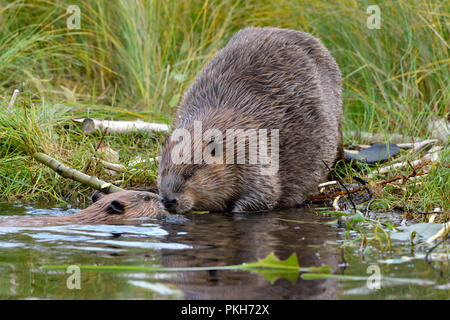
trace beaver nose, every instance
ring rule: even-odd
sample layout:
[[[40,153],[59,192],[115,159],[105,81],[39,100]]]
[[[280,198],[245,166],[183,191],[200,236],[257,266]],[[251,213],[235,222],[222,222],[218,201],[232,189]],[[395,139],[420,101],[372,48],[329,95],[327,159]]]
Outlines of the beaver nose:
[[[162,202],[166,210],[173,213],[175,212],[175,208],[177,204],[177,200],[174,198],[170,198],[164,197],[162,200]]]

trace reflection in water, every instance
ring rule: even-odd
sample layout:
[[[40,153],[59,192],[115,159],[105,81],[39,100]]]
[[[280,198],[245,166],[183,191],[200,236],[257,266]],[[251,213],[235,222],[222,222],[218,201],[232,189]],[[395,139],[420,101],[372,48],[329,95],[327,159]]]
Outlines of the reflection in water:
[[[448,299],[448,255],[445,248],[435,250],[435,255],[445,255],[445,259],[429,263],[423,260],[424,253],[406,244],[395,244],[393,253],[378,251],[374,246],[362,256],[359,249],[360,239],[353,244],[344,241],[344,229],[329,223],[335,218],[327,218],[306,209],[292,209],[283,211],[260,214],[188,214],[186,222],[160,221],[153,219],[129,220],[120,225],[67,225],[25,228],[0,228],[0,299],[44,298],[49,299],[336,299],[369,298],[386,299],[411,298],[418,299],[425,298]],[[301,267],[329,265],[333,273],[367,277],[368,265],[377,264],[386,278],[423,279],[428,281],[402,284],[386,281],[380,290],[370,291],[365,281],[303,280],[299,277],[293,282],[285,278],[280,278],[271,283],[261,274],[241,270],[137,272],[133,271],[119,272],[81,271],[81,290],[70,290],[67,285],[68,274],[64,271],[51,271],[40,268],[43,264],[60,265],[84,265],[146,267],[199,267],[236,265],[264,258],[273,251],[282,261],[295,252]],[[38,209],[16,205],[0,205],[0,219],[6,219],[13,215],[58,215],[67,214],[68,210],[52,209]],[[360,236],[358,232],[350,232],[354,239]]]
[[[297,254],[300,266],[314,266],[329,265],[333,270],[337,270],[339,262],[339,253],[337,249],[326,245],[327,240],[336,240],[336,229],[324,223],[328,219],[320,219],[310,212],[306,212],[300,209],[293,209],[288,211],[262,214],[230,215],[211,214],[198,216],[190,215],[191,221],[181,225],[168,226],[174,235],[170,240],[191,245],[194,249],[179,252],[168,249],[162,249],[162,264],[169,267],[233,265],[256,261],[265,257],[272,251],[281,259],[287,259],[293,252]],[[184,292],[186,299],[336,299],[337,285],[335,280],[306,281],[299,279],[293,283],[286,279],[278,279],[271,285],[262,275],[241,271],[217,271],[186,272],[173,282]],[[297,220],[302,223],[281,221],[277,218]],[[186,232],[188,235],[176,236],[177,232]]]

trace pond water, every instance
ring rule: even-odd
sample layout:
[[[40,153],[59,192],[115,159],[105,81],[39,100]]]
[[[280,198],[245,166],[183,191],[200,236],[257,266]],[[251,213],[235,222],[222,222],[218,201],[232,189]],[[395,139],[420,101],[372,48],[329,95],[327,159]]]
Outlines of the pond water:
[[[185,221],[162,221],[154,219],[125,221],[123,225],[74,225],[10,228],[0,227],[0,299],[362,299],[449,299],[449,245],[444,244],[436,248],[424,259],[429,248],[412,246],[407,242],[393,242],[391,251],[371,240],[363,254],[360,248],[360,232],[350,231],[336,223],[336,217],[327,217],[310,209],[298,208],[289,210],[259,214],[188,214]],[[295,252],[301,267],[329,265],[333,274],[361,278],[302,279],[301,274],[289,279],[282,277],[271,282],[259,273],[242,270],[168,271],[150,272],[80,271],[80,289],[70,287],[68,279],[73,274],[62,270],[43,269],[42,265],[76,265],[160,267],[172,268],[225,266],[253,262],[266,257],[271,251],[282,261]],[[64,215],[79,211],[75,209],[42,208],[20,204],[0,204],[0,219],[8,219],[12,216],[37,215]],[[378,268],[382,277],[379,286],[370,285],[366,278],[374,274],[373,268]],[[369,235],[376,230],[363,231]]]

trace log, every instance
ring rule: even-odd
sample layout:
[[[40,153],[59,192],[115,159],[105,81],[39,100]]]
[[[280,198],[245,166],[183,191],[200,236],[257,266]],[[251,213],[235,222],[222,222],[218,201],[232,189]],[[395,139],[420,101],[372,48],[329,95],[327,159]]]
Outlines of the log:
[[[400,134],[385,134],[387,135],[379,134],[375,134],[367,132],[355,131],[350,131],[347,135],[354,137],[360,137],[361,139],[362,140],[367,141],[370,143],[385,143],[383,142],[387,141],[390,143],[396,143],[396,144],[404,142],[419,142],[424,140],[419,138],[414,137],[404,136]]]
[[[412,143],[405,143],[397,144],[398,147],[402,149],[411,149],[415,152],[417,152],[429,145],[439,143],[439,140],[435,139],[431,139],[429,140],[425,140],[420,142]]]
[[[60,175],[65,178],[69,178],[104,193],[112,193],[120,191],[124,191],[125,190],[112,184],[99,179],[96,177],[87,175],[72,168],[67,167],[58,161],[43,153],[35,153],[34,157],[36,160],[49,167]]]
[[[82,124],[81,128],[83,132],[88,133],[92,133],[98,130],[102,131],[106,129],[108,133],[119,133],[142,132],[169,132],[169,128],[168,125],[159,123],[150,123],[139,120],[135,121],[124,121],[102,120],[87,118],[83,119],[74,119],[75,122],[81,122]]]

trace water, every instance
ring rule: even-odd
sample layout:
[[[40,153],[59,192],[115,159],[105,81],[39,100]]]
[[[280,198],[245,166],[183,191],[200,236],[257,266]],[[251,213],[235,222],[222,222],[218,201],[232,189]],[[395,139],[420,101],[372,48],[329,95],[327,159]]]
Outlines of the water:
[[[449,246],[445,244],[438,247],[428,257],[428,262],[424,258],[429,249],[412,247],[406,242],[393,242],[391,251],[382,248],[372,239],[363,255],[360,249],[359,232],[353,231],[346,234],[346,229],[335,223],[336,217],[327,217],[307,209],[293,209],[285,211],[262,214],[193,214],[187,215],[188,221],[161,221],[153,219],[127,221],[122,225],[70,225],[27,228],[0,228],[0,299],[362,299],[449,299]],[[304,280],[300,276],[294,279],[279,278],[272,283],[258,273],[240,270],[212,270],[202,271],[120,272],[81,271],[80,278],[81,289],[68,289],[68,279],[72,274],[62,270],[43,270],[42,265],[102,265],[153,267],[195,267],[235,265],[258,260],[267,256],[271,251],[283,261],[295,252],[302,267],[329,265],[333,274],[363,277],[358,280],[332,279]],[[16,204],[0,204],[0,220],[16,215],[63,215],[73,213],[76,209],[40,208]],[[378,268],[384,278],[379,289],[370,285],[366,278],[374,274],[372,268]],[[374,231],[369,229],[364,231],[370,238]]]

